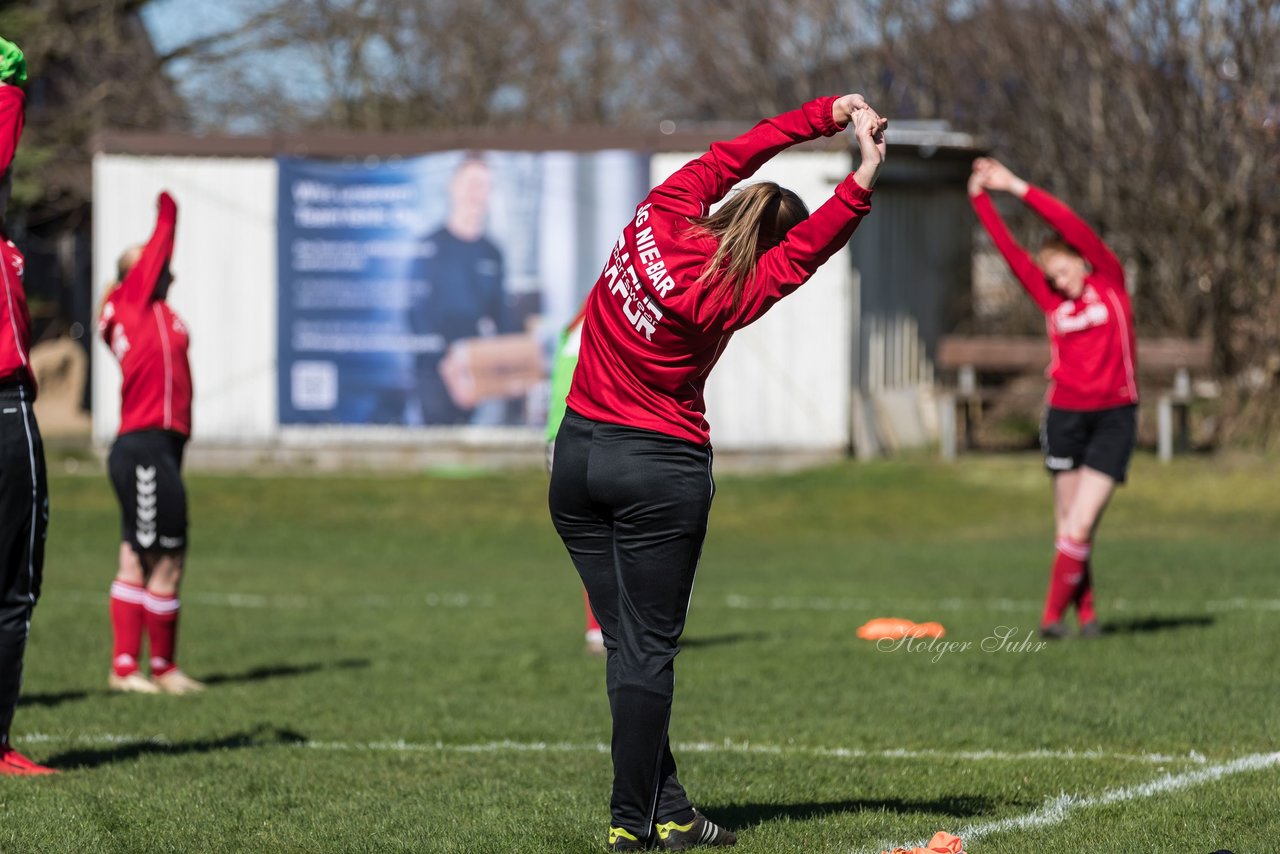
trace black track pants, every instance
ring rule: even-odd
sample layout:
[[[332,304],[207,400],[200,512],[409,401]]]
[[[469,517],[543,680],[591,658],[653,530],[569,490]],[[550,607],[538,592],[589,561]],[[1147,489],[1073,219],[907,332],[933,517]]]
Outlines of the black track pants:
[[[591,421],[569,410],[557,435],[549,500],[552,517],[587,590],[607,647],[607,689],[613,721],[612,750],[614,782],[611,804],[612,823],[646,840],[655,821],[684,813],[691,807],[677,776],[667,737],[674,682],[674,663],[685,621],[714,491],[711,449],[654,432]]]
[[[48,497],[43,446],[31,405],[32,394],[24,383],[0,386],[0,737],[7,737],[16,706],[21,682],[23,658],[32,613],[40,592],[48,511]]]

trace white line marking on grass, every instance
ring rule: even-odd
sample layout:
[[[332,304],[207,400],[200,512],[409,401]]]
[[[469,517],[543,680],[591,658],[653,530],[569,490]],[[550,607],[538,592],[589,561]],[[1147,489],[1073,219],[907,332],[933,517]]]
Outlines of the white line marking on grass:
[[[976,839],[990,835],[1015,830],[1027,830],[1053,826],[1066,822],[1075,811],[1148,798],[1216,781],[1236,774],[1266,769],[1280,765],[1280,752],[1250,754],[1225,763],[1175,774],[1168,773],[1142,784],[1113,788],[1094,796],[1065,794],[1047,800],[1037,809],[1027,814],[970,825],[960,828],[956,833],[967,845]],[[901,846],[897,843],[882,843],[864,850],[869,854],[899,847],[911,848],[924,846],[928,840],[921,840]]]
[[[1205,603],[1205,607],[1210,610],[1249,610],[1280,611],[1280,599],[1252,599],[1241,597],[1221,600],[1211,600]]]
[[[896,748],[876,749],[790,745],[773,745],[725,740],[721,742],[688,742],[673,745],[673,751],[700,753],[754,753],[780,755],[800,755],[824,758],[855,759],[875,758],[886,759],[921,759],[966,761],[1087,760],[1114,760],[1156,764],[1169,764],[1177,762],[1203,763],[1206,759],[1194,750],[1185,755],[1115,753],[1096,750],[1050,750],[1008,751],[986,750],[954,751],[935,749],[918,749]]]
[[[978,599],[956,598],[929,599],[890,598],[784,597],[754,597],[732,594],[724,598],[722,605],[731,609],[785,611],[879,611],[887,609],[915,610],[919,611],[1010,612],[1032,611],[1038,613],[1044,604],[1039,600],[1003,598]],[[1169,610],[1184,611],[1280,611],[1280,599],[1235,598],[1203,601],[1135,600],[1120,598],[1106,600],[1105,605],[1109,610],[1150,613]]]
[[[912,750],[900,748],[873,750],[856,748],[787,746],[725,741],[721,742],[685,742],[672,744],[672,752],[717,754],[724,753],[788,756],[800,755],[825,758],[850,759],[880,758],[887,759],[919,759],[969,761],[1076,760],[1118,760],[1160,765],[1180,762],[1203,763],[1205,758],[1194,752],[1185,755],[1108,753],[1100,751],[1061,751],[1039,750],[1021,752],[977,751]],[[306,742],[299,745],[310,748],[332,750],[383,750],[413,752],[484,753],[505,752],[546,752],[550,753],[609,752],[609,746],[603,743],[533,742],[495,741],[476,744],[413,743],[401,740],[393,742],[353,743],[339,742]]]
[[[290,610],[349,605],[371,608],[416,607],[465,609],[495,607],[495,598],[488,594],[445,593],[428,591],[396,596],[372,594],[347,596],[317,596],[302,594],[262,594],[223,592],[198,592],[184,593],[182,599],[187,603],[229,608]],[[47,591],[44,600],[69,601],[99,605],[107,601],[108,595],[105,589],[99,592],[87,591]]]
[[[844,758],[888,758],[975,761],[1080,760],[1112,760],[1162,765],[1180,762],[1203,763],[1205,758],[1194,751],[1185,755],[1113,753],[1096,750],[1056,750],[1038,749],[1026,751],[1004,751],[988,750],[966,751],[948,751],[933,749],[893,749],[871,750],[840,748],[792,748],[781,751],[785,753],[801,753],[821,757]]]
[[[888,608],[963,611],[1021,611],[1040,608],[1042,603],[1030,601],[1003,598],[989,599],[965,599],[955,598],[928,600],[898,599],[893,598],[873,599],[818,597],[774,597],[762,598],[737,595],[725,596],[723,605],[732,609],[786,611],[872,611]]]
[[[1051,750],[1007,751],[987,750],[953,751],[934,749],[889,748],[885,749],[759,744],[740,740],[682,742],[673,744],[673,752],[716,754],[755,754],[781,756],[801,756],[836,759],[921,759],[964,762],[1057,760],[1062,761],[1095,760],[1131,762],[1160,765],[1179,763],[1205,764],[1206,759],[1195,750],[1183,755],[1151,753],[1145,754],[1108,752],[1099,750]],[[390,741],[358,742],[305,740],[296,742],[296,746],[309,749],[335,751],[375,751],[431,753],[609,753],[610,747],[606,743],[541,742],[521,742],[508,739],[477,743],[411,742],[399,739]],[[15,739],[27,742],[59,742],[95,745],[150,743],[167,746],[173,743],[163,736],[136,736],[116,734],[84,734],[66,735],[34,733]]]
[[[741,610],[845,612],[867,612],[902,611],[919,615],[942,611],[982,613],[986,612],[1039,613],[1043,605],[1041,600],[1002,598],[977,599],[969,598],[914,599],[906,598],[760,597],[730,594],[721,599],[701,603],[700,607],[724,607]],[[402,596],[367,594],[346,597],[299,594],[266,594],[202,591],[184,594],[183,599],[189,603],[229,608],[290,610],[349,605],[376,609],[414,607],[462,609],[495,607],[498,599],[490,594],[475,595],[456,592],[416,592]],[[1280,613],[1280,599],[1236,597],[1227,599],[1200,601],[1110,599],[1104,604],[1109,611],[1138,613],[1255,611]],[[78,590],[47,592],[46,600],[101,604],[109,597],[105,589],[99,592]]]
[[[402,740],[360,743],[317,741],[307,740],[296,745],[308,749],[332,751],[378,751],[432,753],[573,753],[586,752],[609,753],[609,745],[602,743],[577,744],[564,742],[518,742],[507,740],[470,744],[451,744],[440,741],[415,743]]]
[[[102,734],[77,734],[73,735],[63,734],[29,733],[20,736],[21,740],[26,743],[70,743],[94,746],[119,744],[123,745],[147,743],[159,745],[171,745],[170,741],[161,735],[147,736],[127,735],[106,733]]]

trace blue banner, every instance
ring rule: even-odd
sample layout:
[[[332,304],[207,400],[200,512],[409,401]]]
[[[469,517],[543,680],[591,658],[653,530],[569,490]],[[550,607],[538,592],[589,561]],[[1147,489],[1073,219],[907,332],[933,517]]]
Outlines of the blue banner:
[[[559,152],[450,152],[362,165],[287,158],[279,159],[278,236],[279,412],[280,424],[389,424],[415,426],[541,425],[546,418],[547,351],[596,277],[611,243],[648,186],[648,157],[630,152],[567,153]]]

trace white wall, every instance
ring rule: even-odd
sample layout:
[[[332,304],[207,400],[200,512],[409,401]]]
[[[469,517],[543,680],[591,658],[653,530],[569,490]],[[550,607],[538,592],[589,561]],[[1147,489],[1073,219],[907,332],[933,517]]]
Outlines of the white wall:
[[[713,446],[725,450],[785,449],[796,450],[842,450],[849,446],[853,272],[847,249],[840,250],[800,290],[778,303],[759,321],[735,334],[707,383],[706,402]],[[792,152],[776,156],[750,180],[772,180],[796,192],[812,211],[828,199],[849,170],[849,155],[837,152]],[[657,184],[698,153],[656,155],[652,162],[652,180]]]
[[[274,160],[99,155],[94,160],[93,274],[95,306],[106,284],[115,279],[115,259],[129,246],[145,242],[154,226],[157,194],[167,188],[178,202],[179,216],[172,270],[176,278],[168,300],[191,330],[190,358],[194,385],[193,441],[256,443],[273,439],[277,432],[276,380],[277,304],[276,234],[277,172]],[[106,346],[95,336],[93,371],[93,435],[97,442],[111,441],[119,424],[119,366]]]

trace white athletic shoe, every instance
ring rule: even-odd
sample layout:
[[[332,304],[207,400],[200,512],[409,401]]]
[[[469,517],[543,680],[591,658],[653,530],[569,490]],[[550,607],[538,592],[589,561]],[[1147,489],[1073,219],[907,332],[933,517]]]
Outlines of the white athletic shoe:
[[[203,692],[207,686],[203,683],[191,678],[179,669],[175,668],[159,676],[153,676],[151,681],[159,692],[176,695],[180,695]]]
[[[117,675],[113,670],[109,675],[108,684],[110,690],[114,692],[131,693],[156,694],[161,692],[159,688],[139,672],[135,671],[124,676]]]

